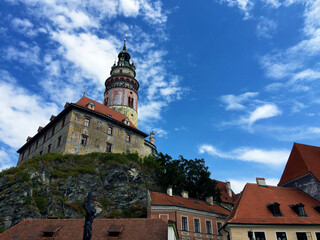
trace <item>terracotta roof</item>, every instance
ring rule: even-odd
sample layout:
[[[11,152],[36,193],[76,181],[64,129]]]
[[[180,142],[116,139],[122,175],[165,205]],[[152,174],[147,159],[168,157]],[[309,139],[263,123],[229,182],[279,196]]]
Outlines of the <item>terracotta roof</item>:
[[[290,188],[269,186],[263,187],[256,184],[247,183],[240,196],[240,197],[228,219],[226,224],[230,223],[247,224],[320,224],[320,213],[316,211],[313,207],[319,205],[320,202],[316,200],[297,188]],[[274,217],[266,205],[276,202],[280,204],[280,210],[283,216]],[[307,214],[307,217],[299,217],[290,207],[290,205],[294,205],[300,203],[304,204],[305,213]]]
[[[73,104],[87,108],[87,105],[91,102],[92,102],[95,104],[95,108],[91,111],[97,112],[104,115],[112,118],[122,123],[127,117],[127,116],[112,109],[96,101],[91,99],[84,96],[77,102]],[[130,121],[130,122],[129,126],[135,128],[137,127]]]
[[[93,232],[91,240],[109,239],[134,240],[150,240],[148,239],[162,240],[167,239],[168,231],[168,223],[165,222],[159,219],[95,219],[93,222]],[[84,219],[28,219],[23,221],[1,234],[0,235],[0,240],[13,239],[44,239],[69,240],[82,239],[83,231]],[[119,237],[109,237],[109,230],[112,231],[121,230]],[[44,237],[44,231],[55,231],[54,237]]]
[[[311,146],[302,144],[294,143],[293,147],[288,160],[281,178],[279,184],[279,186],[310,173],[312,173],[320,182],[320,147]]]
[[[235,193],[231,190],[232,194],[232,196],[230,197],[227,192],[226,187],[226,182],[224,182],[216,180],[217,186],[220,190],[220,194],[221,193],[220,197],[222,201],[223,202],[228,203],[235,204],[236,198],[236,197]]]
[[[152,206],[174,206],[192,209],[218,214],[229,215],[230,211],[223,207],[217,204],[211,205],[207,204],[205,201],[189,198],[182,198],[184,197],[174,195],[170,197],[168,194],[156,192],[152,192],[150,191],[151,200],[152,202]]]

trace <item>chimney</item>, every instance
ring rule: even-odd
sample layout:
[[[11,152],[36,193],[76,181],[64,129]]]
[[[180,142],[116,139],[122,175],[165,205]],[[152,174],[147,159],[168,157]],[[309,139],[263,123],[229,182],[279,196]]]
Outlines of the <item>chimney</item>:
[[[207,204],[212,205],[213,205],[213,196],[210,196],[206,198],[206,200]]]
[[[226,190],[229,197],[232,197],[231,183],[228,181],[226,181]]]
[[[28,136],[26,141],[28,142],[29,141],[33,138],[29,136]]]
[[[262,187],[266,187],[267,186],[266,183],[265,178],[256,178],[256,181],[258,185]]]
[[[172,196],[172,186],[169,186],[167,189],[167,196],[168,194],[171,198]]]
[[[55,115],[51,115],[50,120],[51,122],[56,116]]]
[[[181,193],[181,196],[184,198],[188,198],[188,191],[183,190]]]
[[[150,143],[154,144],[155,142],[154,132],[152,130],[150,134],[149,141]]]
[[[44,128],[41,126],[40,125],[37,131],[38,132],[39,132]]]

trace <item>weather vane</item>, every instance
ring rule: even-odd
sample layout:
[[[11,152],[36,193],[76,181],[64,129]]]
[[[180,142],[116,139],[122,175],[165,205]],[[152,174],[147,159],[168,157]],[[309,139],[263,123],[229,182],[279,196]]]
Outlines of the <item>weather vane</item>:
[[[83,96],[85,96],[86,90],[88,87],[89,86],[86,86],[84,91]]]

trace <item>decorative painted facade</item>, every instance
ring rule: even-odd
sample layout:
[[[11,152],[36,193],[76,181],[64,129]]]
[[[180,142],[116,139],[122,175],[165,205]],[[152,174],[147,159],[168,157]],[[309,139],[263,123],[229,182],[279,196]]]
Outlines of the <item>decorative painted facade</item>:
[[[137,153],[143,157],[151,154],[153,155],[157,152],[155,144],[154,132],[150,132],[150,141],[146,141],[147,134],[137,129],[137,118],[138,94],[139,84],[135,77],[135,67],[133,63],[130,63],[130,56],[124,44],[123,50],[118,54],[119,62],[112,67],[111,76],[106,81],[106,90],[104,96],[104,104],[99,103],[91,99],[84,96],[76,103],[67,103],[63,111],[56,116],[52,116],[49,123],[44,127],[39,127],[38,132],[34,137],[28,137],[27,142],[16,152],[20,153],[17,166],[28,159],[52,152],[59,152],[63,154],[84,154],[92,152]]]

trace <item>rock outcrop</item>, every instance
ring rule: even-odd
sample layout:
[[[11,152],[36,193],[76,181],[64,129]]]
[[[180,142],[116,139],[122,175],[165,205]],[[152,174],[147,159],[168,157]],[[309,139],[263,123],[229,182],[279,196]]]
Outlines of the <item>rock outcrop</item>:
[[[152,165],[154,159],[150,157],[144,160],[140,159],[137,155],[133,154],[126,155],[122,154],[96,153],[85,155],[70,155],[48,154],[28,161],[21,166],[4,171],[0,173],[0,228],[7,229],[24,219],[29,218],[46,218],[50,217],[67,218],[84,218],[84,211],[81,205],[90,190],[92,191],[98,218],[142,217],[146,217],[146,189],[151,188],[156,189],[155,175],[156,169]]]

